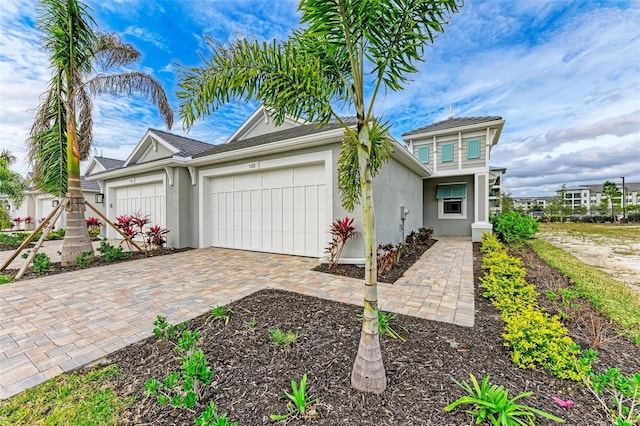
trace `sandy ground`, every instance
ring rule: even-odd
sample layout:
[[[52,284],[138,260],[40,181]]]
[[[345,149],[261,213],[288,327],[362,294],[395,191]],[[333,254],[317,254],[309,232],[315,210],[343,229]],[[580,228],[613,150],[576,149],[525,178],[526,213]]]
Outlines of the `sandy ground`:
[[[551,232],[541,232],[537,236],[572,254],[585,263],[598,267],[618,280],[626,283],[640,293],[640,241],[635,241],[630,239],[610,238],[598,235],[578,234],[572,235],[565,233]]]

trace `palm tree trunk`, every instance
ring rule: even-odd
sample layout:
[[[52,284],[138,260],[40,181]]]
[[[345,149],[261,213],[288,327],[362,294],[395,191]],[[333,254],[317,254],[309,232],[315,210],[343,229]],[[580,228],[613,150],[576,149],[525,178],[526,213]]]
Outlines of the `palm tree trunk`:
[[[66,214],[65,234],[62,249],[62,266],[71,266],[76,264],[76,259],[84,252],[94,252],[90,239],[84,213],[86,207],[81,189],[80,164],[74,117],[70,109],[67,116],[67,160],[68,176],[67,197],[70,201],[67,207]]]
[[[368,144],[368,128],[364,126],[359,132],[359,140],[366,142],[358,147],[358,157],[360,170],[363,200],[362,201],[363,228],[365,251],[365,288],[363,321],[360,341],[351,376],[351,386],[359,391],[380,394],[386,389],[387,381],[381,352],[378,328],[377,283],[377,254],[375,233],[374,212],[372,193],[372,179],[368,162],[368,153],[366,148]]]

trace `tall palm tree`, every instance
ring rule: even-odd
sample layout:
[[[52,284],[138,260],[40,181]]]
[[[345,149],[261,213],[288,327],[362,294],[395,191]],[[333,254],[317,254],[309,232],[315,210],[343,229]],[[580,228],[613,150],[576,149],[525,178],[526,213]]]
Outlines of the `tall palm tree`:
[[[28,139],[30,158],[34,166],[33,182],[38,189],[59,196],[65,195],[70,201],[67,211],[65,226],[66,230],[62,251],[62,265],[72,265],[81,253],[92,250],[84,217],[84,199],[81,191],[80,162],[89,156],[92,144],[92,105],[90,96],[103,93],[116,94],[137,92],[148,98],[157,105],[166,124],[170,129],[173,119],[173,113],[161,85],[150,76],[139,72],[102,74],[111,68],[126,66],[136,61],[141,55],[133,46],[123,43],[117,34],[106,34],[94,30],[95,24],[86,5],[76,0],[42,0],[39,7],[40,11],[39,28],[43,34],[44,49],[48,51],[53,74],[41,105],[38,109]]]
[[[401,90],[410,73],[417,72],[416,63],[422,60],[424,45],[433,42],[435,34],[441,32],[447,15],[458,10],[457,0],[301,0],[300,7],[304,29],[296,30],[284,43],[239,40],[225,48],[209,38],[212,55],[201,68],[184,69],[178,95],[181,100],[180,113],[186,127],[233,99],[258,100],[274,111],[274,121],[279,124],[288,115],[325,124],[333,119],[343,124],[344,134],[338,172],[343,206],[350,211],[359,203],[362,208],[365,260],[364,318],[360,342],[351,377],[352,386],[360,391],[382,393],[386,387],[386,377],[380,349],[377,321],[377,282],[376,248],[372,180],[389,156],[392,148],[387,126],[375,117],[373,109],[380,90]],[[335,108],[350,106],[358,119],[355,128],[343,121]]]

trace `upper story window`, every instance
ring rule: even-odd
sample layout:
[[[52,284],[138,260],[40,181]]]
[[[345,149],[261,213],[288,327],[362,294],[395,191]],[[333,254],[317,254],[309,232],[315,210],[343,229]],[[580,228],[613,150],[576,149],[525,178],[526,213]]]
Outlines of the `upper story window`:
[[[428,164],[429,162],[429,147],[425,146],[418,148],[418,160],[423,164]]]
[[[477,159],[481,158],[480,145],[480,140],[478,139],[475,139],[467,141],[467,159]]]
[[[453,162],[454,158],[454,153],[453,149],[454,145],[453,143],[445,143],[447,144],[442,144],[442,156],[441,161],[444,162]]]

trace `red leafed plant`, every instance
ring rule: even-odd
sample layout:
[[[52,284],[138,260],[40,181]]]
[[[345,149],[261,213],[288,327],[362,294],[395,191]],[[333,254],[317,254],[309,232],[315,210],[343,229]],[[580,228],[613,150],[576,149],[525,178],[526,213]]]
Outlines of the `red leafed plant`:
[[[166,238],[164,237],[169,231],[168,229],[162,228],[158,225],[154,225],[149,227],[148,231],[146,232],[147,238],[146,240],[147,244],[152,245],[158,247],[162,247],[166,242]]]
[[[24,222],[26,225],[30,225],[32,222],[32,218],[31,216],[27,216],[24,218]]]
[[[96,236],[100,233],[100,229],[103,224],[101,220],[99,218],[95,217],[87,217],[86,220],[87,225],[90,236],[94,237]]]
[[[359,235],[358,233],[353,225],[354,218],[345,217],[344,219],[336,219],[332,224],[330,230],[332,237],[332,239],[325,251],[327,254],[330,268],[336,267],[338,263],[346,242],[350,239]]]
[[[132,221],[133,217],[130,215],[124,214],[126,215],[117,216],[116,219],[115,225],[120,228],[123,229],[127,228],[132,226]]]
[[[95,217],[87,217],[86,220],[87,225],[90,229],[93,228],[97,228],[101,227],[103,223],[102,222],[99,218]]]
[[[144,244],[145,252],[148,252],[153,247],[162,247],[166,242],[165,235],[170,231],[157,225],[151,225],[150,215],[142,215],[140,212],[133,215],[124,215],[116,217],[115,225],[121,229],[124,233],[132,239],[139,236]]]

